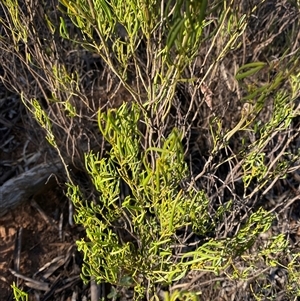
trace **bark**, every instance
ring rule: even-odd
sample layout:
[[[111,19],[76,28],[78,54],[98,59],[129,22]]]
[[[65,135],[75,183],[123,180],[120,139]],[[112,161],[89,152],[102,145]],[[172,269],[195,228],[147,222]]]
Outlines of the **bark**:
[[[63,170],[63,165],[59,161],[54,163],[43,163],[34,167],[31,169],[5,182],[0,188],[0,216],[4,215],[8,210],[15,207],[19,205],[23,202],[27,200],[32,196],[42,191],[48,181],[56,174]]]

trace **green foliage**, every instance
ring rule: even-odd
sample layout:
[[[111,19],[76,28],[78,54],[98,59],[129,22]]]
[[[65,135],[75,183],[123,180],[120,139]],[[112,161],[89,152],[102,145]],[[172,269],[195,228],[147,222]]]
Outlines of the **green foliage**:
[[[124,105],[116,111],[110,111],[106,114],[99,114],[99,127],[106,140],[110,143],[112,147],[107,158],[99,159],[99,156],[92,153],[86,155],[85,160],[87,169],[99,194],[99,200],[82,201],[77,187],[69,186],[69,195],[72,199],[77,209],[76,222],[85,225],[89,242],[84,241],[78,242],[78,248],[84,252],[85,266],[83,270],[84,279],[88,280],[92,274],[98,282],[105,281],[115,285],[135,285],[138,292],[143,293],[142,287],[146,278],[151,284],[159,282],[169,283],[184,276],[188,266],[187,262],[174,263],[174,244],[179,243],[176,238],[176,231],[188,226],[192,227],[196,233],[203,234],[213,226],[207,210],[208,201],[204,193],[193,191],[187,192],[180,188],[180,182],[187,174],[187,167],[184,161],[180,134],[175,128],[165,140],[162,148],[148,148],[145,152],[140,151],[140,142],[141,136],[137,128],[139,117],[138,106],[132,105],[131,111]],[[128,185],[130,193],[124,200],[120,200],[120,181],[124,181]],[[128,242],[120,233],[122,228],[130,237]],[[149,152],[155,159],[155,165],[151,166]]]
[[[24,102],[27,107],[28,110],[32,113],[36,120],[39,124],[46,132],[46,139],[53,147],[57,147],[54,136],[52,131],[52,127],[51,122],[47,114],[40,104],[36,99],[32,99],[29,105],[25,102]]]
[[[207,0],[199,1],[190,0],[186,1],[178,1],[168,0],[163,2],[152,0],[129,0],[125,1],[115,0],[108,2],[104,0],[96,1],[70,1],[60,0],[61,10],[66,17],[70,18],[73,23],[82,32],[83,38],[71,37],[65,18],[60,18],[60,35],[78,44],[87,50],[100,56],[120,80],[137,103],[143,103],[143,108],[152,111],[151,115],[162,114],[162,121],[167,118],[178,82],[195,82],[198,78],[184,78],[183,71],[194,62],[202,44],[207,38],[212,39],[211,46],[207,55],[211,52],[219,37],[222,44],[220,52],[201,80],[202,84],[211,70],[230,50],[235,48],[239,38],[245,30],[247,23],[246,14],[240,18],[231,10],[229,1],[213,5],[212,11],[217,10],[220,15],[216,22],[212,36],[205,37],[203,31],[214,22],[206,20],[206,14],[210,13]],[[134,90],[128,83],[128,75],[133,68],[139,83],[138,91]],[[146,52],[142,62],[138,55],[139,51]],[[141,91],[145,91],[146,99],[141,98]]]
[[[19,289],[15,284],[14,282],[12,285],[12,286],[14,297],[15,300],[18,301],[28,301],[28,294]]]
[[[115,0],[108,2],[103,0],[95,2],[89,1],[67,1],[61,0],[63,11],[82,32],[84,39],[75,41],[86,49],[101,56],[131,94],[132,98],[139,103],[143,102],[149,105],[145,107],[156,112],[163,112],[163,120],[169,110],[177,82],[181,79],[181,74],[183,70],[195,57],[201,43],[202,30],[208,23],[204,20],[207,4],[206,0],[202,1],[200,6],[197,1],[175,1],[169,0],[162,4],[156,1],[135,0],[125,1]],[[140,89],[145,91],[148,99],[141,99],[140,94],[133,90],[127,82],[129,68],[133,65],[136,73],[140,75]],[[142,41],[146,42],[146,61],[142,63],[136,54]],[[64,38],[72,39],[68,33],[68,29],[63,18],[61,18],[60,33]],[[151,78],[144,78],[144,73],[151,74]]]
[[[243,181],[246,189],[251,184],[253,180],[258,180],[259,184],[258,190],[259,189],[263,188],[271,179],[283,177],[291,164],[290,159],[286,161],[282,155],[275,158],[271,164],[266,159],[266,154],[265,150],[276,134],[277,135],[286,132],[290,126],[292,121],[299,113],[295,107],[294,103],[295,99],[288,93],[286,89],[278,89],[278,87],[283,80],[287,80],[291,75],[287,74],[279,73],[273,81],[260,87],[255,87],[249,95],[244,98],[246,102],[251,102],[251,106],[249,103],[245,103],[251,108],[247,115],[253,114],[252,117],[244,130],[251,132],[258,137],[254,142],[247,146],[247,150],[244,156],[244,160],[242,165],[243,171]],[[266,98],[272,93],[274,93],[272,114],[268,120],[262,123],[259,114],[265,106]],[[248,74],[246,78],[252,75],[254,69],[256,73],[258,68],[263,67],[259,65],[259,66],[251,70],[251,73]],[[292,89],[295,89],[292,84]]]
[[[20,15],[19,7],[18,2],[17,0],[3,0],[3,2],[5,6],[8,10],[9,11],[11,20],[13,24],[14,29],[11,32],[13,36],[14,46],[17,49],[19,49],[19,45],[18,45],[20,41],[24,42],[26,44],[28,41],[28,33],[27,28],[28,27],[24,26],[23,21]]]
[[[227,161],[241,157],[242,178],[244,186],[244,197],[247,198],[260,191],[272,181],[285,177],[289,168],[299,160],[299,153],[297,156],[290,151],[282,150],[271,163],[267,157],[270,155],[270,145],[276,136],[284,136],[291,126],[293,120],[300,114],[299,109],[296,104],[298,95],[295,92],[299,85],[299,74],[292,73],[298,64],[298,60],[293,58],[290,62],[290,68],[289,72],[278,72],[274,78],[267,83],[256,83],[254,76],[265,68],[270,74],[273,70],[274,66],[261,62],[255,62],[244,65],[237,71],[236,78],[239,82],[240,86],[245,88],[248,94],[242,98],[242,108],[240,118],[234,127],[224,132],[222,120],[217,117],[211,120],[211,133],[213,140],[213,149],[212,153],[215,155],[222,149],[227,148],[228,144],[236,138],[238,134],[243,137],[240,144],[240,150],[238,154],[227,159]],[[268,119],[264,115],[266,107],[272,94],[272,111]],[[246,189],[255,182],[258,183],[253,193],[248,194]],[[243,133],[247,133],[252,137],[252,141],[245,141],[243,138],[248,135]],[[290,82],[290,87],[282,87],[283,82]],[[288,140],[291,141],[297,134],[297,133]]]
[[[133,103],[130,108],[124,104],[117,110],[110,110],[106,113],[99,113],[99,129],[111,146],[108,156],[100,158],[98,154],[90,153],[85,156],[86,168],[99,195],[99,200],[84,200],[78,187],[69,184],[68,194],[77,209],[76,222],[83,225],[86,230],[87,238],[77,242],[78,248],[84,255],[83,279],[88,282],[92,275],[98,282],[104,281],[118,287],[134,287],[137,299],[142,298],[146,291],[154,293],[154,285],[158,283],[169,284],[182,278],[191,270],[205,270],[218,274],[233,264],[235,258],[244,255],[253,245],[260,234],[266,232],[272,224],[272,215],[261,208],[250,216],[234,237],[223,240],[212,239],[201,244],[193,251],[177,254],[176,245],[180,244],[178,231],[190,227],[197,235],[205,236],[213,229],[226,210],[230,210],[230,207],[219,209],[212,220],[208,210],[208,200],[204,192],[193,189],[189,190],[181,188],[182,182],[187,175],[187,168],[183,155],[180,132],[175,128],[164,141],[162,148],[150,147],[143,151],[140,146],[142,136],[138,128],[140,113],[138,106]],[[282,237],[278,237],[270,246],[266,246],[257,257],[248,261],[249,268],[264,257],[268,259],[269,253],[282,251]],[[120,198],[122,181],[128,185],[129,190],[124,199]],[[150,158],[155,158],[154,166],[150,163]]]
[[[270,62],[261,58],[248,63],[237,64],[234,91],[243,94],[234,102],[237,112],[232,124],[217,109],[232,101],[216,97],[219,103],[209,104],[209,122],[212,144],[207,161],[195,177],[186,162],[190,145],[184,150],[181,142],[192,134],[190,128],[202,132],[202,114],[206,118],[201,99],[208,103],[202,84],[207,80],[213,82],[218,73],[230,74],[231,66],[225,72],[221,67],[227,55],[242,48],[249,18],[257,13],[257,6],[252,7],[248,14],[237,12],[241,3],[230,0],[215,2],[189,0],[185,1],[127,0],[60,0],[58,23],[46,13],[42,20],[53,37],[60,36],[67,45],[72,45],[68,53],[84,51],[102,59],[108,68],[119,80],[117,84],[129,92],[129,104],[98,114],[98,124],[101,135],[109,145],[105,157],[92,151],[84,154],[84,165],[98,197],[87,199],[84,188],[74,185],[65,163],[68,182],[68,195],[76,208],[75,221],[86,228],[86,237],[77,243],[84,256],[83,279],[88,282],[92,277],[98,282],[106,282],[112,285],[112,291],[107,297],[115,300],[122,288],[134,289],[136,299],[142,299],[147,294],[157,301],[156,286],[171,285],[181,280],[191,271],[201,271],[246,282],[257,277],[258,266],[269,268],[282,265],[278,254],[288,253],[288,243],[283,234],[273,236],[257,246],[261,234],[270,231],[274,216],[265,209],[252,205],[252,196],[265,195],[278,179],[285,177],[295,169],[294,164],[299,161],[299,151],[293,153],[288,147],[298,133],[289,134],[294,119],[299,116],[299,107],[295,104],[300,91],[299,51],[287,52]],[[36,29],[30,30],[27,17],[15,0],[3,0],[11,23],[2,23],[12,36],[13,45],[20,59],[40,87],[47,84],[42,93],[48,106],[47,110],[41,104],[41,100],[23,92],[23,77],[20,90],[23,102],[46,133],[46,139],[57,151],[63,162],[60,132],[64,129],[68,141],[73,134],[73,146],[78,134],[71,133],[74,124],[81,124],[83,119],[92,120],[87,111],[94,117],[100,104],[82,96],[83,77],[87,77],[71,62],[63,61],[57,45],[47,45],[47,39],[35,40]],[[171,106],[177,110],[175,91],[181,83],[190,91],[186,110],[177,109],[180,128],[168,124]],[[292,260],[286,268],[289,272],[288,291],[294,296],[299,295],[298,255],[287,254]],[[166,300],[197,300],[196,293],[174,291],[165,295]],[[218,179],[218,168],[226,163],[230,180]],[[182,234],[194,236],[196,241],[192,249],[182,240]],[[286,141],[273,151],[274,140],[286,137]],[[229,199],[218,195],[224,191],[232,193]],[[239,184],[245,192],[236,196]],[[263,296],[253,290],[253,295],[259,300]],[[201,190],[195,182],[204,179]],[[38,17],[29,9],[31,20]],[[32,44],[38,49],[37,54],[32,51]],[[222,188],[218,187],[217,180],[222,181]],[[263,73],[268,77],[258,80]],[[146,131],[140,131],[142,122]],[[203,95],[197,99],[199,89]],[[211,191],[218,191],[212,198]],[[242,108],[238,112],[238,100]],[[226,152],[226,158],[218,155]],[[233,143],[239,146],[231,148]],[[212,163],[220,158],[220,162]]]
[[[198,301],[199,299],[196,293],[181,291],[182,292],[176,291],[169,295],[169,293],[166,293],[165,299],[163,300],[168,301]],[[153,299],[156,300],[160,300],[158,299]]]

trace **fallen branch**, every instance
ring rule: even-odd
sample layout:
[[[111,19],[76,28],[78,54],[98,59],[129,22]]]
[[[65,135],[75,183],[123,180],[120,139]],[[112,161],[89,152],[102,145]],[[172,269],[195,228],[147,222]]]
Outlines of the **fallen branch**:
[[[63,170],[63,165],[59,161],[54,163],[43,163],[34,167],[31,169],[5,182],[0,188],[0,216],[4,215],[8,210],[15,207],[19,205],[23,202],[27,200],[32,196],[40,192],[45,186],[51,176],[54,175]]]

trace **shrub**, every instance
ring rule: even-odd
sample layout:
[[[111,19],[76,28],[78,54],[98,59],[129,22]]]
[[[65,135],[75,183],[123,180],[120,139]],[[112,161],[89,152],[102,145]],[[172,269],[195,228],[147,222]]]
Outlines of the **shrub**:
[[[158,299],[162,290],[166,299],[195,298],[199,295],[204,299],[224,298],[232,284],[236,300],[271,298],[282,289],[287,296],[297,297],[298,251],[287,240],[289,233],[276,227],[277,220],[289,211],[297,199],[288,193],[296,184],[299,165],[299,50],[294,46],[299,28],[299,4],[286,3],[293,18],[277,7],[276,15],[270,12],[269,3],[250,6],[246,1],[199,2],[195,1],[117,1],[61,1],[54,5],[40,4],[41,17],[30,3],[3,0],[3,8],[7,15],[0,20],[5,32],[1,36],[3,65],[7,75],[1,79],[10,88],[20,94],[27,109],[44,130],[44,135],[64,163],[69,197],[76,208],[75,220],[86,228],[86,238],[77,243],[84,256],[83,279],[110,283],[111,289],[110,298],[115,299],[126,290],[135,292],[135,299]],[[274,284],[274,268],[287,270],[289,275],[280,289]],[[73,170],[80,170],[83,175],[80,179]],[[285,198],[279,197],[282,190]],[[189,292],[178,293],[178,289]]]
[[[260,209],[251,215],[249,219],[233,237],[223,240],[210,239],[206,241],[202,237],[208,237],[210,232],[214,230],[225,211],[232,210],[231,206],[220,207],[212,217],[208,210],[209,201],[205,193],[194,188],[180,188],[188,175],[181,142],[182,136],[175,128],[163,142],[162,148],[150,147],[144,151],[140,151],[141,135],[138,129],[138,122],[140,118],[139,107],[133,104],[130,108],[123,104],[118,110],[110,111],[106,114],[99,114],[99,126],[102,134],[111,146],[108,156],[100,159],[98,154],[89,153],[85,157],[86,168],[99,195],[96,200],[87,200],[83,198],[79,188],[70,183],[68,194],[76,208],[76,222],[85,226],[88,240],[83,239],[78,242],[78,248],[84,255],[83,279],[88,282],[91,276],[98,282],[110,283],[116,287],[115,294],[125,287],[133,287],[136,294],[135,300],[141,299],[145,296],[156,296],[156,284],[169,285],[183,278],[190,270],[202,270],[211,272],[218,275],[253,246],[258,236],[270,229],[273,217],[267,211]],[[273,237],[271,245],[267,245],[257,254],[258,258],[248,258],[241,276],[236,270],[232,277],[246,278],[258,259],[269,260],[270,253],[283,251],[286,246],[283,236]],[[193,232],[195,236],[192,251],[189,251],[187,238]],[[120,198],[122,181],[128,186],[128,195]],[[149,158],[155,158],[155,164],[152,168]]]

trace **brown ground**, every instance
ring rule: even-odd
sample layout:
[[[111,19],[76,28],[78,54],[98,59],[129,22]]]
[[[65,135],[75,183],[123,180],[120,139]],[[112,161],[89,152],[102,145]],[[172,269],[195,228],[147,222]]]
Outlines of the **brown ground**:
[[[0,301],[14,300],[11,287],[13,281],[21,289],[29,293],[29,300],[70,300],[74,291],[80,298],[85,294],[80,277],[81,258],[76,251],[75,242],[83,233],[81,228],[69,225],[68,217],[69,213],[69,204],[67,198],[63,195],[61,185],[54,180],[43,188],[39,193],[26,200],[15,209],[9,209],[8,213],[4,215],[0,213]],[[20,100],[16,99],[11,100],[2,98],[0,110],[0,185],[42,162],[50,160],[48,155],[38,145],[37,139],[34,139],[34,134],[26,130],[26,121],[19,116],[24,112]],[[24,155],[28,158],[39,150],[44,153],[28,166],[23,162]],[[32,294],[40,295],[32,298]],[[0,202],[4,201],[0,195]],[[32,287],[38,288],[33,291]],[[10,114],[14,110],[15,114]],[[14,275],[14,271],[19,273]]]
[[[17,271],[19,259],[19,272],[20,274],[41,282],[38,286],[47,283],[50,290],[46,292],[42,290],[35,290],[40,296],[40,300],[58,300],[57,297],[64,295],[64,300],[68,300],[67,295],[72,295],[71,291],[82,283],[79,277],[80,271],[80,258],[77,258],[76,250],[74,242],[79,237],[80,229],[76,228],[71,228],[68,224],[68,201],[60,193],[58,189],[54,188],[35,197],[33,200],[29,200],[22,205],[11,211],[0,219],[0,300],[13,300],[10,286],[13,282],[17,283],[20,288],[24,288],[29,293],[28,287],[33,285],[31,281],[25,280],[18,277],[14,277],[10,269]],[[61,238],[59,231],[59,222],[61,217],[63,217],[63,224]],[[53,274],[46,279],[42,279],[50,269],[54,269]],[[39,270],[50,262],[53,262],[50,266],[36,275]],[[18,248],[20,244],[20,254],[18,254]]]
[[[89,300],[88,289],[79,278],[81,262],[81,256],[76,252],[75,241],[82,236],[83,230],[77,227],[71,227],[68,222],[68,201],[62,193],[62,189],[58,186],[48,187],[41,193],[27,200],[20,206],[0,218],[0,301],[13,300],[12,291],[10,287],[13,281],[22,289],[31,294],[37,294],[36,300],[71,300],[72,294],[77,294],[76,300],[82,300],[86,296]],[[265,1],[265,8],[257,11],[254,15],[249,25],[247,37],[245,37],[246,44],[243,55],[245,62],[258,61],[270,61],[276,58],[280,58],[285,50],[285,37],[289,37],[290,28],[298,18],[297,13],[289,7],[291,1]],[[24,131],[21,119],[20,102],[0,87],[0,184],[21,173],[24,167],[21,159],[25,143],[37,133]],[[295,201],[292,207],[286,210],[285,222],[279,221],[276,234],[283,230],[287,233],[290,228],[289,236],[296,248],[300,247],[300,228],[299,220],[300,208],[299,201]],[[220,83],[220,77],[214,76],[211,80],[211,87],[216,98],[220,100],[230,98],[217,91],[225,91]],[[39,160],[48,161],[46,154],[39,146],[29,144],[26,150],[26,155],[42,150],[42,156]],[[296,197],[299,192],[299,181],[292,189],[295,193],[292,198]],[[13,275],[11,270],[19,270],[18,274]],[[234,58],[229,64],[234,68]],[[63,233],[59,231],[61,220]],[[227,72],[234,75],[234,69]],[[232,105],[232,110],[236,111],[236,106]],[[292,51],[298,47],[296,42]],[[34,286],[38,288],[34,290],[29,288]],[[203,284],[206,280],[198,279]],[[276,300],[283,300],[278,295]],[[30,137],[23,136],[29,133]],[[275,32],[270,30],[275,27]],[[277,195],[282,195],[284,190]],[[30,295],[29,300],[34,300]],[[3,149],[9,150],[4,153]]]

